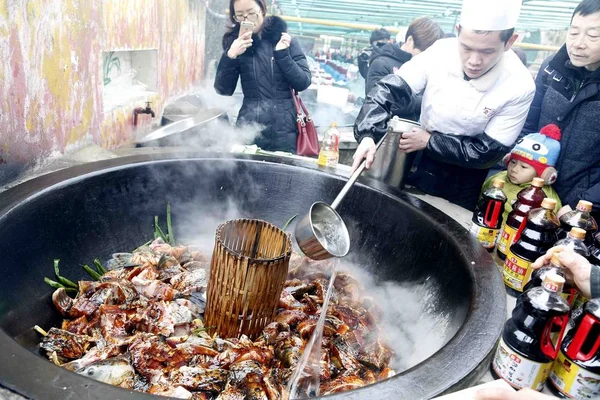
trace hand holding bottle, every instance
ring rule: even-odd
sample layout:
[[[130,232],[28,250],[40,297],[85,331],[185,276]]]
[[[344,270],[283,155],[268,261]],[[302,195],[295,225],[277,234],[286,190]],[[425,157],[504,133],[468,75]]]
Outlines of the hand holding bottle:
[[[582,295],[588,298],[591,298],[591,289],[590,278],[592,267],[589,261],[582,256],[573,252],[573,251],[562,246],[552,248],[543,256],[537,259],[531,266],[534,269],[538,269],[549,262],[555,252],[560,252],[559,259],[566,270],[567,280],[574,283],[580,291]]]

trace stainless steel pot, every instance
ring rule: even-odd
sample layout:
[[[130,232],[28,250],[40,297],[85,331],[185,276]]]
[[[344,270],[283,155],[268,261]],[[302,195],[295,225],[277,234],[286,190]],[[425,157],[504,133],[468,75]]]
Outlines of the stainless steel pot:
[[[408,172],[407,169],[411,167],[407,162],[407,155],[399,151],[399,144],[403,133],[411,131],[414,128],[420,128],[420,124],[414,121],[393,117],[389,123],[389,130],[387,135],[383,140],[381,147],[378,151],[374,162],[370,169],[364,172],[364,175],[370,178],[375,179],[393,187],[402,188],[404,184],[404,180]]]

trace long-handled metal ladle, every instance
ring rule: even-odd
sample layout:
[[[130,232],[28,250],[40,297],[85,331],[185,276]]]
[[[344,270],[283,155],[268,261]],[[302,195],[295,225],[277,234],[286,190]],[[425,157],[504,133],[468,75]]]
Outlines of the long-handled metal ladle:
[[[296,226],[295,231],[296,240],[299,247],[306,256],[314,260],[324,260],[333,257],[343,257],[348,254],[350,247],[350,240],[347,228],[343,220],[336,210],[339,205],[366,167],[366,158],[351,176],[331,205],[331,206],[323,202],[315,202],[311,207],[308,213],[300,219]],[[376,153],[384,141],[389,133],[388,131],[376,146]]]

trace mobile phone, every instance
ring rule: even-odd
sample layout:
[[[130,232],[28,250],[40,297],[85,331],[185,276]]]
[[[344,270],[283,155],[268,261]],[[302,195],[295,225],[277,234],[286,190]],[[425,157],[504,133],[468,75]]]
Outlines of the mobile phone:
[[[248,32],[253,30],[255,26],[256,25],[252,22],[248,21],[244,21],[240,23],[240,27],[239,36],[240,37],[247,33]]]

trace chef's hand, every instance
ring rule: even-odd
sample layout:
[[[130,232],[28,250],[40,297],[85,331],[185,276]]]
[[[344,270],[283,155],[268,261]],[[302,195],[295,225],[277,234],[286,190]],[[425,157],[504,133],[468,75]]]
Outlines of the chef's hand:
[[[560,218],[560,217],[568,212],[572,211],[572,208],[568,205],[564,205],[557,213],[557,217]]]
[[[252,33],[250,30],[240,37],[235,40],[234,41],[231,46],[227,53],[227,56],[232,59],[236,58],[242,54],[251,46],[253,41],[252,38]]]
[[[413,128],[410,132],[406,132],[402,134],[399,147],[402,152],[406,153],[410,153],[421,150],[425,149],[431,136],[431,134],[425,130],[417,128]]]
[[[277,44],[275,50],[277,51],[286,49],[290,47],[292,37],[287,33],[286,34],[285,32],[281,34],[281,38],[279,42]]]
[[[369,169],[372,165],[374,161],[376,150],[376,145],[373,138],[369,137],[364,137],[360,143],[353,157],[352,173],[359,167],[362,161],[366,158],[366,169]]]
[[[555,398],[530,389],[523,389],[517,392],[511,389],[505,388],[485,388],[477,391],[475,395],[475,400],[551,400]]]
[[[574,283],[584,297],[591,298],[591,289],[590,278],[592,266],[589,261],[582,256],[563,246],[559,246],[552,248],[543,256],[537,259],[531,266],[534,270],[540,268],[544,265],[549,263],[552,257],[555,252],[560,252],[559,259],[563,266],[564,266],[567,279],[570,283]]]

